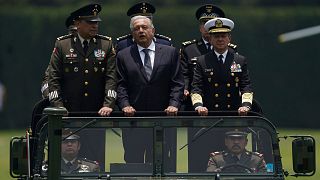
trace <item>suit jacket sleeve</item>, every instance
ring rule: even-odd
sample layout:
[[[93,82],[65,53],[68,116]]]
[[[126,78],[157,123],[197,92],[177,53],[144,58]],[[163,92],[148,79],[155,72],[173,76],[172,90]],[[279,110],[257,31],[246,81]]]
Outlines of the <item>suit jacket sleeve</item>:
[[[196,65],[194,72],[192,84],[191,95],[192,103],[194,107],[201,106],[203,106],[202,98],[203,94],[202,88],[203,88],[203,68],[201,65],[200,59],[199,59]]]
[[[180,64],[178,51],[175,49],[172,59],[172,64],[173,64],[172,68],[171,81],[171,88],[170,97],[169,106],[173,106],[179,108],[180,106],[183,95],[184,86],[184,82],[181,68]]]
[[[124,58],[121,52],[117,54],[116,63],[117,70],[118,82],[117,92],[118,96],[117,101],[120,108],[121,109],[127,106],[130,106],[128,93],[128,89],[127,85],[128,83],[128,79],[127,74],[124,67]]]
[[[186,90],[190,91],[190,87],[189,86],[191,78],[190,76],[189,69],[189,64],[188,60],[189,62],[187,55],[186,55],[184,50],[185,50],[183,46],[182,46],[180,50],[180,60],[182,72],[184,80],[185,87],[183,88]]]
[[[64,106],[63,103],[61,87],[61,80],[63,75],[62,64],[62,50],[61,43],[59,43],[59,40],[57,40],[53,51],[51,57],[49,67],[50,65],[49,72],[49,77],[48,81],[49,87],[49,100],[52,106],[57,107],[62,107]]]
[[[106,50],[107,54],[106,56],[107,64],[105,74],[105,97],[103,106],[107,106],[108,107],[113,108],[115,104],[115,100],[117,95],[116,91],[117,81],[116,67],[115,56],[115,51],[113,47],[112,42],[108,41],[107,40]]]

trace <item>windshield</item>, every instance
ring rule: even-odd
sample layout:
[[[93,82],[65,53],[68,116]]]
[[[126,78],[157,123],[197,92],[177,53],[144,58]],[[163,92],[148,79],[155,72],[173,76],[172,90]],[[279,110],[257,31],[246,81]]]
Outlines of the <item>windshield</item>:
[[[129,118],[100,119],[93,124],[78,131],[84,125],[90,121],[90,119],[81,119],[65,118],[62,130],[60,145],[61,156],[56,160],[60,165],[62,176],[71,176],[103,174],[113,177],[128,177],[139,174],[145,176],[153,176],[156,174],[171,176],[199,174],[209,176],[218,174],[268,175],[273,176],[282,167],[274,160],[277,155],[273,150],[276,134],[269,124],[259,119],[255,120],[260,123],[252,125],[252,118],[247,120],[241,119],[225,118],[203,118],[197,122],[192,118],[171,117],[161,118],[134,118],[135,123],[129,123]],[[48,153],[44,147],[44,152],[41,175],[46,176],[49,168]]]

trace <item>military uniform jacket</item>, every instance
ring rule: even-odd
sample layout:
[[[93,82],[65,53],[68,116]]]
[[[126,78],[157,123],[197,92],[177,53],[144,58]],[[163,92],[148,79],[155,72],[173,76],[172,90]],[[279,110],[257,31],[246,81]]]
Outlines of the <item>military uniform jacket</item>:
[[[49,83],[49,100],[53,106],[64,106],[70,111],[98,111],[102,106],[113,107],[115,103],[116,93],[116,85],[117,81],[115,63],[115,54],[111,39],[109,37],[98,35],[90,40],[87,53],[84,53],[81,42],[78,35],[69,35],[58,38],[50,60]]]
[[[247,62],[245,57],[235,53],[231,48],[229,48],[225,61],[222,65],[218,63],[218,59],[213,51],[205,55],[199,57],[197,64],[195,68],[193,80],[192,85],[192,89],[191,93],[194,107],[200,106],[204,106],[208,108],[208,110],[218,110],[216,111],[225,110],[237,110],[240,105],[245,106],[251,107],[251,103],[243,101],[245,99],[244,95],[249,95],[252,101],[252,89],[249,74],[247,67]],[[242,100],[240,99],[242,94]]]
[[[61,174],[79,173],[90,172],[100,172],[100,168],[97,162],[93,161],[83,158],[84,159],[79,159],[75,160],[73,164],[70,166],[67,165],[64,160],[61,160]]]
[[[202,55],[206,54],[210,52],[210,50],[208,50],[202,38],[198,40],[187,41],[182,43],[182,46],[180,50],[180,57],[185,84],[185,89],[189,91],[191,90],[191,86],[193,75],[195,73],[193,73],[198,57]]]
[[[266,164],[265,162],[262,154],[255,152],[251,152],[247,151],[241,154],[241,156],[239,160],[236,156],[234,156],[230,153],[226,152],[222,151],[224,152],[215,152],[210,154],[209,162],[208,163],[207,172],[217,172],[223,170],[223,166],[224,167],[231,164],[238,164],[243,165],[249,168],[253,172],[257,173],[258,172],[266,172]],[[239,167],[235,166],[234,166],[233,170],[235,170],[232,172],[238,172],[244,169]]]
[[[122,37],[117,38],[117,41],[115,47],[116,47],[116,51],[119,52],[121,50],[134,44],[133,38],[131,34],[127,34],[129,35],[120,36]],[[157,34],[156,35],[155,33],[154,38],[155,43],[157,43],[165,45],[172,46],[171,40],[172,39],[168,37],[163,35]]]

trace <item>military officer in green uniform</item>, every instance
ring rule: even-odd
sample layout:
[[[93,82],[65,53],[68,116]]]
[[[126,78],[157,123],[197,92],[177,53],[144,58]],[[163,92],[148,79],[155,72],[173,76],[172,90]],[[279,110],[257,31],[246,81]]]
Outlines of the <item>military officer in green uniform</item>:
[[[98,35],[98,27],[101,20],[98,14],[101,10],[100,4],[90,4],[70,13],[74,18],[74,23],[77,28],[77,33],[64,36],[57,38],[54,49],[52,53],[50,61],[49,80],[49,99],[52,106],[57,107],[64,107],[70,112],[96,112],[102,116],[108,116],[113,111],[116,95],[116,87],[117,81],[115,65],[115,53],[111,38],[106,36]],[[103,168],[105,159],[105,129],[95,129],[93,130],[82,130],[82,142],[84,141],[80,154],[92,159],[98,160]]]
[[[143,16],[145,16],[152,20],[153,20],[153,14],[154,14],[156,10],[154,6],[149,3],[145,2],[142,2],[138,3],[129,8],[127,12],[127,16],[131,17],[131,18],[138,15]],[[116,47],[116,51],[119,52],[121,50],[134,44],[133,38],[132,34],[128,34],[117,38],[116,44],[115,47]],[[172,46],[171,40],[172,39],[168,37],[160,34],[154,34],[154,41],[157,43]]]
[[[99,164],[95,161],[89,160],[85,158],[82,158],[78,157],[81,146],[80,140],[80,136],[73,134],[71,135],[72,132],[68,129],[64,129],[63,132],[61,146],[61,174],[83,173],[88,172],[100,172],[100,168]],[[47,163],[44,163],[43,167],[42,165],[42,170],[45,175],[47,173],[48,167]]]
[[[48,83],[49,73],[50,67],[49,69],[49,65],[46,70],[42,81],[41,88],[42,97],[44,98],[48,98],[49,92]],[[75,25],[74,24],[74,17],[70,15],[69,15],[65,21],[65,25],[67,29],[69,34],[77,34],[77,30]]]
[[[207,172],[237,172],[258,173],[266,173],[266,164],[264,160],[263,155],[257,152],[251,152],[246,150],[246,146],[248,141],[247,136],[247,132],[242,131],[235,129],[236,130],[229,131],[225,133],[225,145],[228,150],[218,152],[214,152],[210,154],[209,162],[208,163]]]

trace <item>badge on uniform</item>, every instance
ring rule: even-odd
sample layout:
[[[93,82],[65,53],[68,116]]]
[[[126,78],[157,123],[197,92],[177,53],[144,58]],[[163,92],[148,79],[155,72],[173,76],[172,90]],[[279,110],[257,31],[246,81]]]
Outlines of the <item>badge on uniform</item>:
[[[73,53],[74,51],[74,49],[72,48],[69,49],[70,53],[71,54],[66,54],[66,58],[69,59],[76,59],[77,58],[77,54]]]
[[[81,164],[80,166],[79,173],[86,172],[90,172],[89,167],[88,165]]]
[[[94,50],[94,55],[96,58],[96,59],[101,61],[102,59],[103,61],[106,55],[105,51],[101,49],[96,49],[98,50]]]
[[[204,69],[205,74],[206,73],[209,73],[210,76],[207,78],[209,82],[211,82],[213,74],[214,74],[213,71],[213,69],[211,68],[209,69]]]
[[[233,62],[230,68],[231,72],[242,72],[241,65],[239,64],[235,64],[237,63]]]

